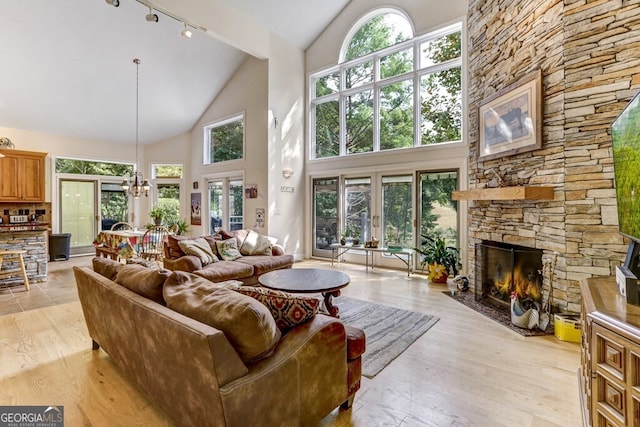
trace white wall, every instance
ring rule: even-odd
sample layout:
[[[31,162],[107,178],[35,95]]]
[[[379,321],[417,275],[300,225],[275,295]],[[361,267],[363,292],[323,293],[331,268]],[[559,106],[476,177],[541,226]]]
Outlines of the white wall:
[[[267,127],[268,117],[267,109],[268,99],[268,61],[249,57],[237,71],[194,127],[190,136],[190,160],[191,168],[188,182],[191,189],[193,181],[199,181],[199,189],[189,191],[202,193],[203,212],[208,212],[207,178],[231,174],[243,175],[245,185],[258,185],[258,199],[244,199],[245,227],[249,228],[254,226],[256,208],[267,209],[268,197],[268,131]],[[244,159],[208,165],[204,165],[204,140],[203,127],[210,124],[241,114],[245,113],[245,146]],[[195,235],[204,233],[206,228],[204,223],[202,226],[191,226],[191,233]]]

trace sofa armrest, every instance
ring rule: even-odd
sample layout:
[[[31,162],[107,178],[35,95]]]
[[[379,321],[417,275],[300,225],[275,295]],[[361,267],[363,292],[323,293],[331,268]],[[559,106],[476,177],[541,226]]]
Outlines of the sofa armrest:
[[[272,247],[272,255],[275,256],[281,255],[285,255],[285,251],[284,247],[278,244],[273,244]]]
[[[186,255],[176,259],[163,258],[163,264],[164,268],[173,271],[180,271],[191,272],[203,269],[202,264],[199,258],[193,255]]]

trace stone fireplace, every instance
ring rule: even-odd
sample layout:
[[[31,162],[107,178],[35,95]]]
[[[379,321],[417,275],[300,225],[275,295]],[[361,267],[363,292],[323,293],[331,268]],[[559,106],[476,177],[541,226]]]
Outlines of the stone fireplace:
[[[475,257],[478,264],[475,269],[475,299],[479,301],[488,299],[503,306],[505,310],[509,309],[511,295],[515,294],[521,301],[532,304],[536,303],[543,307],[542,289],[543,281],[543,271],[542,250],[490,241],[484,241],[475,245]]]
[[[640,76],[637,71],[637,56],[631,48],[633,40],[640,39],[640,29],[636,25],[640,17],[640,9],[627,2],[589,2],[570,0],[494,0],[470,0],[468,19],[468,78],[467,99],[469,140],[468,189],[481,192],[498,188],[551,187],[554,195],[544,201],[521,198],[469,198],[460,209],[468,212],[467,273],[473,288],[479,287],[484,273],[476,271],[481,261],[476,258],[476,245],[487,241],[538,249],[543,261],[542,290],[545,299],[553,288],[553,311],[580,312],[580,280],[591,277],[612,275],[626,255],[627,243],[618,232],[611,146],[610,125],[626,104],[640,89]],[[478,104],[537,68],[542,70],[542,148],[534,151],[503,156],[499,158],[478,160]]]

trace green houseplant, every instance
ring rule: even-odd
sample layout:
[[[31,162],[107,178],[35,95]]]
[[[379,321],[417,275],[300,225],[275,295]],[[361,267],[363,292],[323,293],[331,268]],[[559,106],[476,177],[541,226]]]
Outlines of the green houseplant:
[[[162,208],[155,206],[157,207],[153,207],[149,213],[150,217],[154,220],[155,225],[161,225],[162,221],[163,217],[164,219],[165,214],[164,210]]]
[[[446,283],[448,275],[454,274],[454,276],[458,274],[459,256],[459,252],[457,248],[447,245],[446,241],[443,237],[437,236],[432,237],[423,235],[422,248],[415,248],[413,249],[421,255],[421,264],[422,270],[427,264],[429,270],[428,277],[432,282],[439,283]]]

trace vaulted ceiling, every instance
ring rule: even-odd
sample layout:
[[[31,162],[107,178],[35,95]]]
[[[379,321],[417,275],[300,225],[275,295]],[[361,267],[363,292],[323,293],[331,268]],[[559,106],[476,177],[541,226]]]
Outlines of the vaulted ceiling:
[[[149,8],[137,0],[120,0],[120,6],[116,8],[101,0],[29,0],[1,2],[0,12],[0,127],[16,128],[117,143],[135,143],[136,69],[133,59],[139,57],[139,136],[141,144],[155,142],[189,131],[194,125],[247,55],[197,30],[190,39],[179,36],[183,26],[181,22],[159,13],[159,22],[145,22]],[[262,26],[304,50],[347,4],[350,0],[223,0]]]

